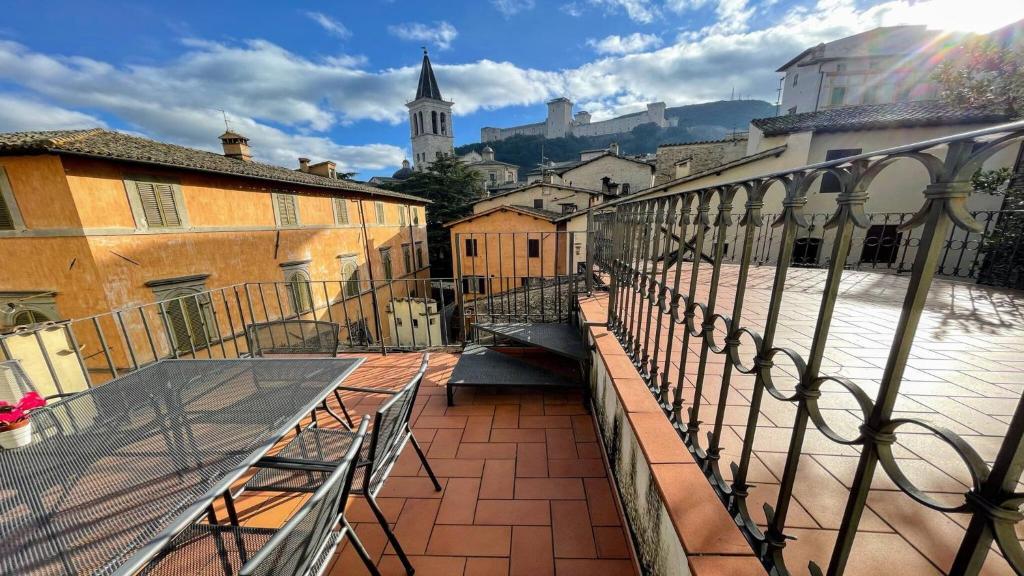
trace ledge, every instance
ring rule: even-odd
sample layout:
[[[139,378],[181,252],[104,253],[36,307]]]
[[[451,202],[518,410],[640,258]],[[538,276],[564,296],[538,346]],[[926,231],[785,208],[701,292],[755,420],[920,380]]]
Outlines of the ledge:
[[[764,576],[766,572],[740,531],[617,339],[603,325],[607,317],[607,295],[601,294],[580,299],[581,324],[585,325],[587,341],[591,349],[593,370],[590,380],[601,437],[637,548],[638,558],[645,571],[652,574],[708,576]]]

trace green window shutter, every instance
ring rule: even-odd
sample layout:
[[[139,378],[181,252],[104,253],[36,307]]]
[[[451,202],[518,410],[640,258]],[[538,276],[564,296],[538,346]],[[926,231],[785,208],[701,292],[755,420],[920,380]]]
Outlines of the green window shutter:
[[[14,229],[13,217],[10,208],[8,207],[4,198],[0,195],[0,229],[9,230]]]
[[[298,216],[295,196],[287,193],[278,193],[276,196],[280,226],[294,226],[298,225]]]
[[[137,188],[144,217],[148,227],[181,227],[181,220],[174,193],[173,185],[165,183],[145,182],[136,182]]]
[[[400,226],[407,226],[407,217],[406,215],[408,208],[407,206],[399,206],[400,220]]]
[[[349,224],[348,205],[347,201],[342,198],[333,198],[335,208],[336,220],[336,224]]]
[[[379,201],[375,202],[376,224],[384,224],[385,222],[384,206],[383,202]]]

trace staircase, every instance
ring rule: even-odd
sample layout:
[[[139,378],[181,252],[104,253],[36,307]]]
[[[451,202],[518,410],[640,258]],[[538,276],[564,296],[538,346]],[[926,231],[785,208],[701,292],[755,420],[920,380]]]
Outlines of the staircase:
[[[477,342],[467,344],[447,383],[447,399],[449,407],[454,404],[454,387],[514,386],[573,388],[589,389],[586,384],[588,354],[578,327],[568,324],[546,323],[476,323],[471,325],[471,333],[477,336]],[[507,342],[536,354],[537,358],[564,363],[571,363],[575,377],[569,377],[525,359],[526,355],[516,355],[503,352],[499,342]],[[489,347],[481,341],[491,341]]]

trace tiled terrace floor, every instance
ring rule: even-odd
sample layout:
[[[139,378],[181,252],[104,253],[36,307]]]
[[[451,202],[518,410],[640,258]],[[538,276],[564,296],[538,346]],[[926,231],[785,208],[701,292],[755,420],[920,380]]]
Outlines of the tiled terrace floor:
[[[993,460],[1024,387],[1024,293],[937,280],[933,285],[911,354],[894,416],[927,419],[962,436],[989,462]],[[943,514],[920,505],[898,490],[879,467],[847,573],[852,576],[890,573],[897,564],[902,574],[938,574],[949,568],[969,517],[961,514]],[[849,272],[845,273],[821,373],[846,376],[875,398],[899,315],[908,278],[882,273]],[[804,446],[787,533],[797,538],[785,550],[788,568],[796,574],[805,574],[810,559],[826,567],[841,519],[860,450],[831,441],[811,426]],[[894,450],[903,472],[918,486],[946,502],[962,502],[969,480],[965,467],[949,447],[920,428],[903,427]],[[754,485],[748,506],[759,522],[764,523],[763,502],[774,507],[796,411],[795,405],[765,395],[761,408],[750,480]],[[792,269],[788,277],[775,345],[790,348],[807,358],[826,274],[824,270]],[[725,404],[723,470],[730,476],[728,463],[739,458],[754,379],[734,372]],[[775,270],[772,266],[751,269],[741,324],[762,334]],[[836,385],[825,385],[820,403],[828,424],[848,437],[854,437],[862,417],[854,398]],[[724,356],[710,353],[699,415],[704,425],[699,436],[704,446],[719,403]],[[692,407],[701,341],[693,338],[685,364],[684,407]],[[731,315],[738,268],[724,267],[716,312]],[[792,366],[778,365],[773,370],[778,388],[793,391]],[[1013,574],[1004,560],[992,551],[983,574]],[[678,378],[682,331],[678,325],[670,373],[673,389]],[[707,302],[710,266],[702,267],[696,301]],[[744,341],[744,363],[750,364],[752,345]],[[688,287],[689,265],[684,264],[681,286]],[[650,337],[653,354],[657,310]],[[667,340],[667,319],[663,324],[662,348]],[[643,302],[641,323],[650,315]],[[602,307],[608,296],[598,296]],[[715,336],[721,343],[722,329]]]
[[[420,576],[546,575],[634,575],[634,566],[590,417],[583,409],[579,394],[570,392],[458,390],[455,407],[446,407],[443,386],[459,356],[434,352],[414,412],[414,431],[444,489],[436,493],[410,446],[405,449],[378,499]],[[399,387],[414,374],[420,361],[420,354],[393,354],[386,357],[367,354],[367,360],[345,383],[356,386]],[[405,573],[363,498],[353,496],[348,507],[349,519],[384,575]],[[245,525],[278,526],[300,503],[300,499],[245,492],[237,503]],[[342,550],[327,573],[334,576],[368,573],[352,550]],[[373,413],[381,398],[363,394],[346,394],[346,403],[353,416]]]

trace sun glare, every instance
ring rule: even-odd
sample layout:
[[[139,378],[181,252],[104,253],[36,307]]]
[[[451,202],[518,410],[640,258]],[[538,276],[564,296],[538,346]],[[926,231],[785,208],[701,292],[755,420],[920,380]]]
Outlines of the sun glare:
[[[986,33],[1024,18],[1024,3],[1019,0],[933,0],[929,2],[916,2],[904,5],[902,9],[897,9],[887,16],[902,20],[905,16],[905,23],[913,23],[926,24],[929,28],[936,29],[980,33]]]

